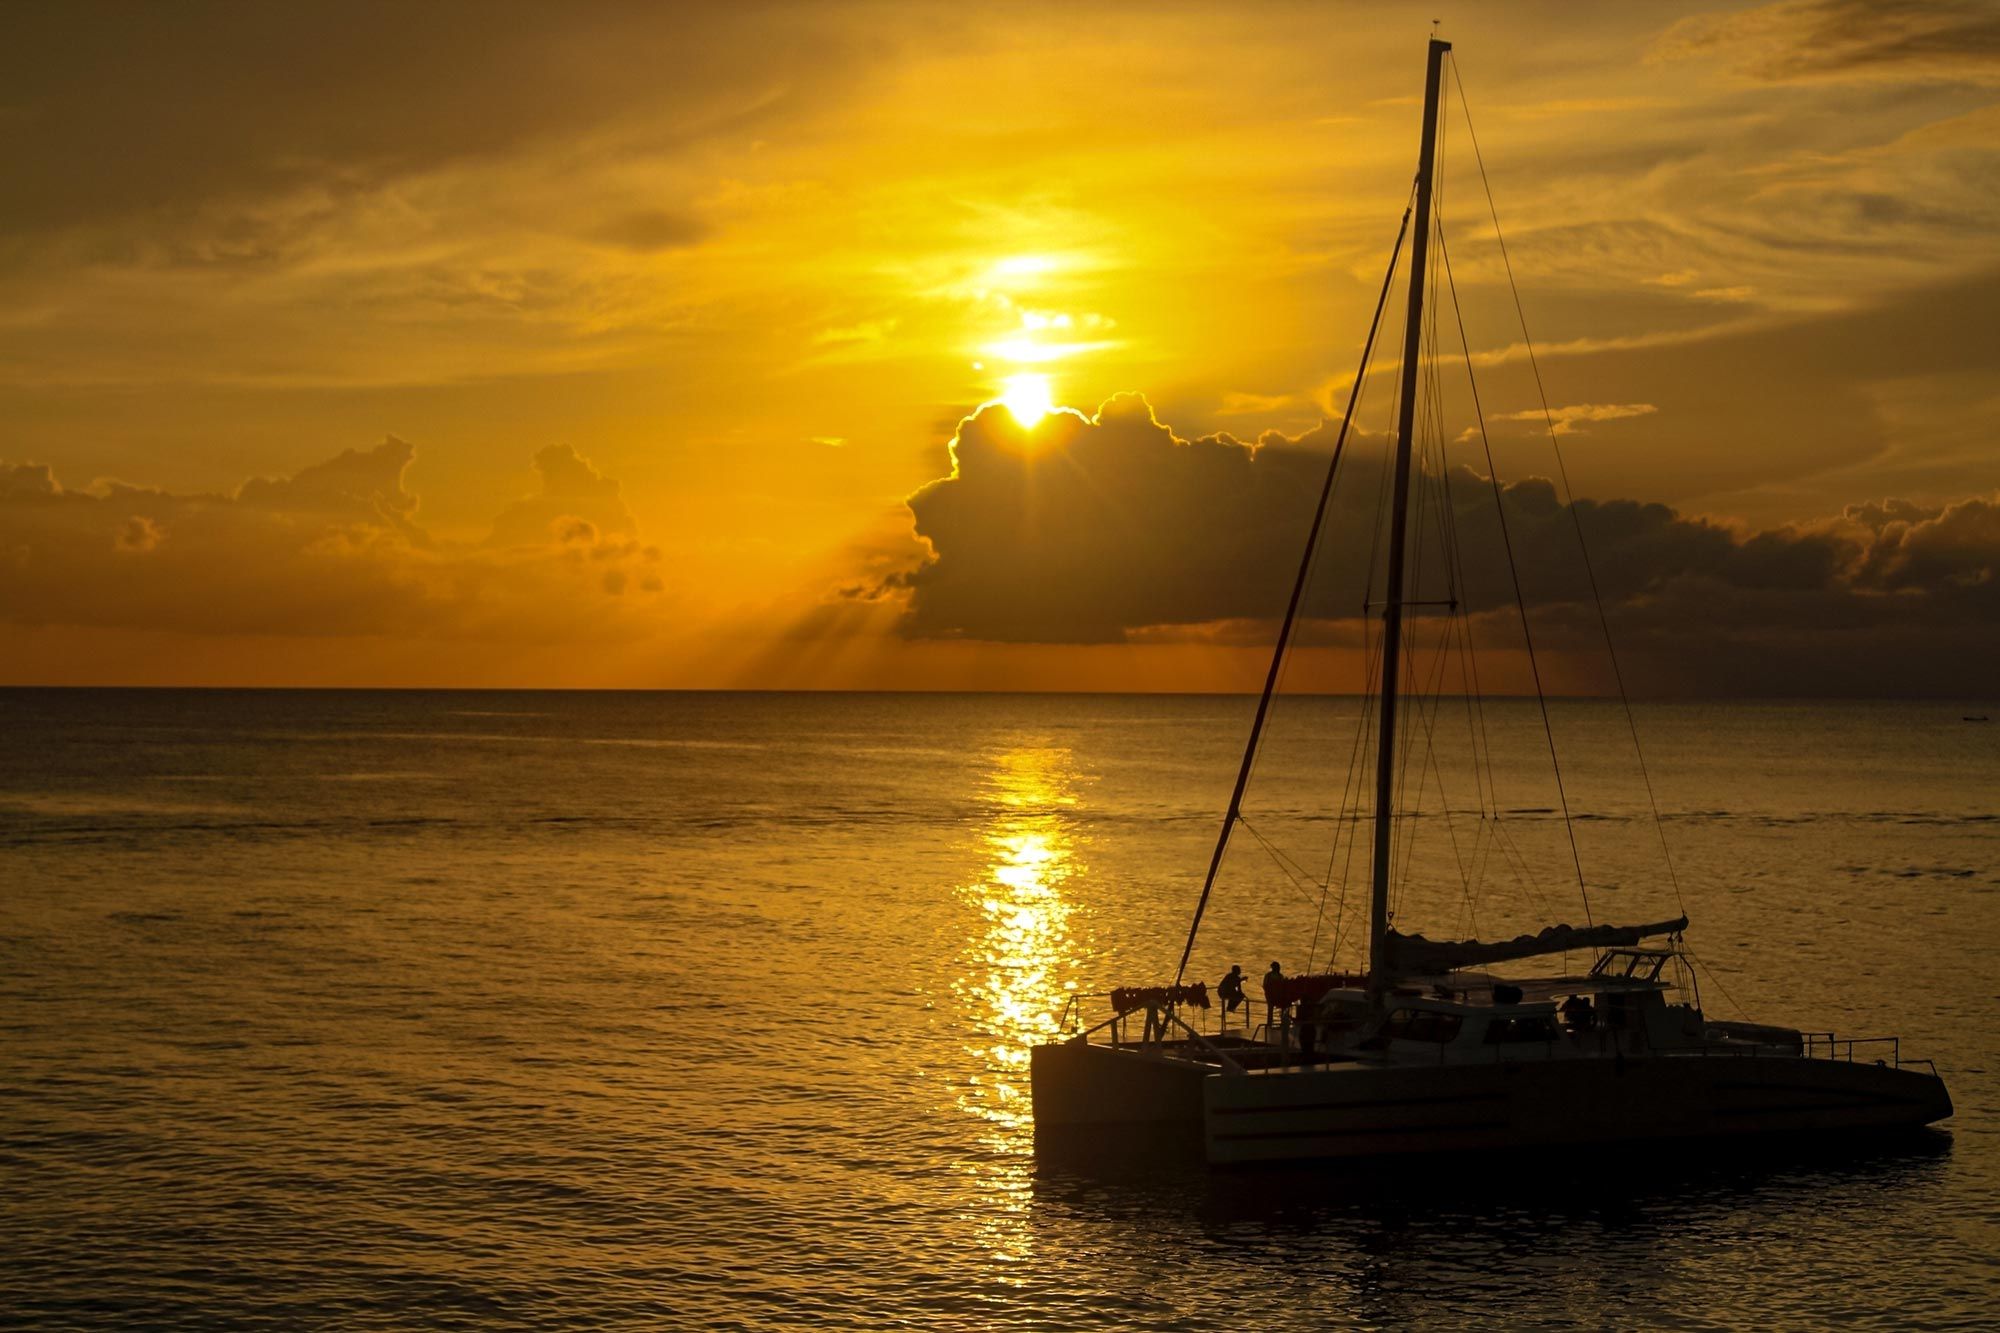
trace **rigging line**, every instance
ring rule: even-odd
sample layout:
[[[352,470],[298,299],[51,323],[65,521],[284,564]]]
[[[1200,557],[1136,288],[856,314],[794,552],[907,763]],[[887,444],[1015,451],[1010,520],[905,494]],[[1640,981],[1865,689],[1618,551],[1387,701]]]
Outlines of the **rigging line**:
[[[1424,745],[1421,765],[1417,766],[1415,801],[1404,819],[1415,821],[1422,817],[1421,807],[1428,780],[1435,776],[1440,798],[1440,806],[1456,856],[1456,842],[1442,766],[1437,760],[1434,741],[1437,717],[1442,707],[1442,688],[1445,658],[1441,647],[1432,657],[1432,664],[1424,681],[1417,680],[1414,651],[1408,694],[1414,705],[1412,711],[1423,732]],[[1408,882],[1416,854],[1417,826],[1413,821],[1397,849],[1402,884]],[[1404,781],[1399,785],[1399,795],[1408,788],[1407,769],[1414,762],[1406,752]],[[1410,749],[1414,750],[1417,730],[1413,727],[1410,734]]]
[[[1525,348],[1540,401],[1565,500],[1577,535],[1581,559],[1596,609],[1620,701],[1635,748],[1635,755],[1662,849],[1663,857],[1679,910],[1684,917],[1687,911],[1640,741],[1612,635],[1567,474],[1542,378],[1492,193],[1455,59],[1452,63],[1453,78],[1480,174]]]
[[[1457,595],[1452,544],[1452,515],[1439,479],[1447,463],[1444,442],[1444,372],[1439,354],[1438,271],[1432,267],[1424,342],[1428,353],[1419,437],[1425,462],[1436,462],[1436,468],[1420,465],[1415,586],[1422,586],[1424,516],[1429,515],[1438,533],[1438,557],[1443,565],[1448,603]],[[1418,725],[1424,729],[1424,753],[1416,781],[1416,815],[1420,815],[1427,782],[1436,778],[1438,802],[1461,886],[1467,875],[1452,817],[1452,805],[1436,749],[1436,724],[1444,703],[1444,677],[1454,609],[1440,626],[1427,688],[1416,684],[1416,624],[1411,624],[1410,678]],[[1438,121],[1438,159],[1432,170],[1432,224],[1435,246],[1444,247],[1449,154],[1445,150],[1451,116],[1439,116]],[[1402,885],[1407,885],[1416,859],[1416,828],[1402,839]],[[1416,729],[1410,729],[1400,787],[1407,788],[1411,749],[1416,741]]]
[[[1474,647],[1472,643],[1472,618],[1462,610],[1451,617],[1458,665],[1458,689],[1466,721],[1466,750],[1472,762],[1472,799],[1476,813],[1472,827],[1472,866],[1459,878],[1467,918],[1476,923],[1479,897],[1492,845],[1492,811],[1498,810],[1498,800],[1492,791],[1492,775],[1480,776],[1480,734],[1474,718]]]
[[[1474,753],[1475,772],[1483,765],[1485,773],[1485,809],[1496,822],[1500,816],[1497,776],[1493,766],[1493,747],[1486,715],[1483,685],[1478,671],[1479,655],[1474,634],[1472,612],[1462,605],[1462,660],[1468,692],[1466,699],[1468,742]],[[1469,603],[1470,590],[1466,594]]]
[[[1399,828],[1392,857],[1399,869],[1392,886],[1399,904],[1415,861],[1421,806],[1428,780],[1435,770],[1442,806],[1449,822],[1449,802],[1441,769],[1435,769],[1435,748],[1431,741],[1442,700],[1443,652],[1442,634],[1428,672],[1422,666],[1422,637],[1419,617],[1405,620],[1406,693],[1417,721],[1423,726],[1427,746],[1418,765],[1416,728],[1406,731],[1399,761],[1397,796],[1399,807],[1409,789],[1411,768],[1416,767],[1416,801]],[[1423,396],[1417,431],[1419,458],[1415,477],[1414,562],[1407,586],[1420,597],[1427,565],[1433,557],[1425,538],[1431,524],[1437,528],[1438,558],[1446,560],[1446,582],[1450,582],[1448,537],[1449,515],[1441,510],[1431,460],[1442,455],[1444,424],[1444,394],[1439,355],[1439,273],[1431,267],[1423,333],[1427,360],[1422,369]],[[1441,131],[1438,149],[1440,159],[1433,169],[1433,240],[1438,246],[1443,244],[1444,139]]]
[[[1415,439],[1417,458],[1413,481],[1412,562],[1402,590],[1385,593],[1385,605],[1390,595],[1401,595],[1406,604],[1421,600],[1427,547],[1424,540],[1427,488],[1424,482],[1423,460],[1430,440],[1436,432],[1440,403],[1436,350],[1439,277],[1436,266],[1429,266],[1419,345],[1428,355],[1419,366]],[[1419,678],[1419,645],[1418,617],[1399,617],[1402,669],[1401,693],[1408,701],[1405,709],[1421,715],[1424,697]],[[1402,870],[1390,880],[1389,914],[1394,917],[1414,849],[1415,826],[1407,821],[1414,816],[1399,814],[1392,818],[1390,864]],[[1416,739],[1414,729],[1406,729],[1396,759],[1394,810],[1403,811]],[[1441,170],[1433,165],[1432,226],[1424,244],[1434,247],[1441,235],[1437,185]],[[1422,775],[1418,777],[1417,805],[1422,805]]]
[[[1487,797],[1491,805],[1483,812],[1476,830],[1474,871],[1465,895],[1465,910],[1471,934],[1476,934],[1477,913],[1492,870],[1494,852],[1499,849],[1500,828],[1496,793],[1491,789],[1491,776],[1489,772]],[[1468,737],[1470,743],[1477,737],[1473,707],[1468,703]],[[1506,863],[1502,853],[1502,867]]]
[[[1441,453],[1444,434],[1444,392],[1439,345],[1440,274],[1435,266],[1428,271],[1430,284],[1425,311],[1425,343],[1428,358],[1423,377],[1425,396],[1418,429],[1419,459],[1416,481],[1418,497],[1416,568],[1410,586],[1421,591],[1424,566],[1428,558],[1424,538],[1426,513],[1435,517],[1440,558],[1449,554],[1445,531],[1449,516],[1436,510],[1436,482],[1428,463]],[[1436,161],[1433,171],[1432,210],[1434,244],[1443,244],[1445,220],[1444,203],[1448,181],[1446,146],[1448,119],[1441,116]],[[1417,631],[1413,624],[1410,637],[1413,661]],[[1450,572],[1447,564],[1445,581],[1450,584]]]
[[[1375,586],[1374,582],[1386,537],[1385,524],[1388,518],[1390,478],[1393,470],[1389,455],[1391,449],[1385,449],[1377,480],[1377,494],[1371,526],[1368,566],[1362,584],[1361,615],[1367,618]],[[1390,403],[1392,427],[1400,411],[1400,386]],[[1372,692],[1372,683],[1364,687]]]
[[[1437,458],[1437,474],[1434,483],[1438,490],[1441,516],[1441,530],[1447,579],[1447,601],[1451,607],[1450,616],[1456,620],[1466,614],[1462,605],[1465,583],[1463,569],[1463,550],[1457,534],[1455,500],[1451,489],[1449,443],[1440,435]]]
[[[1461,601],[1453,620],[1458,634],[1458,699],[1466,712],[1466,753],[1472,757],[1472,797],[1482,820],[1499,806],[1492,787],[1492,775],[1482,772],[1482,756],[1480,752],[1480,734],[1474,718],[1474,698],[1478,689],[1478,668],[1475,663],[1476,647],[1472,641],[1472,614]],[[1456,496],[1449,501],[1456,503]]]
[[[1437,716],[1442,706],[1442,681],[1444,656],[1441,650],[1434,656],[1428,686],[1411,690],[1416,704],[1414,710],[1416,721],[1423,728],[1425,742],[1423,762],[1417,773],[1417,796],[1410,818],[1419,818],[1427,779],[1435,774],[1447,830],[1451,834],[1449,801],[1441,766],[1437,765],[1433,740]],[[1401,874],[1407,883],[1415,858],[1416,835],[1414,823],[1410,835],[1403,840]],[[1452,844],[1456,854],[1455,835]]]
[[[1691,965],[1691,971],[1705,971],[1709,979],[1729,1004],[1741,1018],[1748,1019],[1749,1013],[1734,997],[1722,982],[1716,970],[1697,958],[1692,949],[1682,938],[1680,948],[1686,955]]]
[[[1478,900],[1486,879],[1486,870],[1492,858],[1492,819],[1487,794],[1482,788],[1477,820],[1472,823],[1472,870],[1466,877],[1462,899],[1465,920],[1472,925],[1478,924]],[[1462,691],[1471,691],[1466,679],[1466,664],[1469,655],[1467,641],[1470,624],[1461,617],[1458,626],[1458,682]],[[1472,699],[1466,694],[1466,743],[1472,752],[1472,781],[1477,784],[1481,761],[1478,755],[1478,733],[1472,724]],[[1468,929],[1465,935],[1478,935],[1477,929]]]
[[[1303,865],[1254,826],[1247,817],[1239,817],[1238,823],[1258,841],[1281,869],[1301,884],[1318,885]]]
[[[1511,824],[1495,823],[1494,828],[1496,847],[1500,856],[1502,870],[1531,902],[1538,916],[1548,917],[1548,905],[1536,879],[1513,835]]]
[[[1368,397],[1375,367],[1375,353],[1379,353],[1379,342],[1360,370],[1347,412],[1348,419],[1358,420],[1369,401]],[[1318,586],[1320,567],[1325,561],[1315,558],[1300,599],[1300,606],[1304,609],[1303,620],[1309,623],[1312,617],[1310,601]],[[1293,657],[1288,653],[1279,669],[1277,685],[1273,701],[1274,707],[1280,706],[1293,666]],[[1327,877],[1321,880],[1322,892],[1321,910],[1315,921],[1315,942],[1324,907],[1324,895],[1331,878],[1331,861],[1337,849],[1338,831],[1337,826],[1334,846],[1329,849],[1329,867]],[[1338,512],[1342,485],[1346,478],[1344,474],[1335,479],[1324,505]],[[1252,780],[1264,760],[1260,749],[1253,767]]]
[[[1309,575],[1332,488],[1344,448],[1393,277],[1407,231],[1410,212],[1406,209],[1392,253],[1362,357],[1360,370],[1332,454],[1289,603],[1277,639],[1274,654],[1253,723],[1245,755],[1197,906],[1174,982],[1177,987],[1184,977],[1205,908],[1227,847],[1231,826],[1239,819],[1243,794],[1256,756],[1257,744],[1268,710],[1305,585]]]
[[[1395,821],[1392,825],[1391,864],[1402,861],[1402,849],[1411,836],[1406,820],[1405,797],[1408,787],[1408,775],[1415,738],[1413,729],[1406,729],[1402,738],[1395,778]],[[1421,711],[1423,698],[1417,675],[1417,617],[1411,614],[1400,623],[1399,632],[1403,641],[1400,695],[1405,701],[1405,711]],[[1423,571],[1424,546],[1421,540],[1423,508],[1421,483],[1414,486],[1417,540],[1414,544],[1414,558],[1406,587],[1414,591],[1419,587]],[[1400,898],[1401,880],[1391,879],[1392,915],[1395,900]]]
[[[1444,711],[1444,689],[1446,669],[1451,659],[1449,650],[1454,631],[1455,617],[1448,617],[1443,623],[1439,637],[1433,681],[1434,692],[1432,709],[1424,721],[1428,756],[1426,765],[1436,773],[1441,805],[1449,830],[1451,813],[1450,800],[1444,779],[1445,767],[1436,756],[1435,739],[1438,722]],[[1463,877],[1463,865],[1461,861],[1461,877]]]
[[[1440,808],[1444,821],[1454,865],[1458,872],[1462,891],[1469,883],[1469,872],[1465,852],[1461,849],[1445,786],[1442,766],[1438,764],[1433,750],[1429,764],[1430,771],[1435,774],[1440,800]]]
[[[1330,959],[1336,958],[1344,937],[1345,913],[1349,891],[1353,883],[1353,862],[1359,842],[1358,819],[1366,792],[1365,782],[1357,779],[1352,806],[1358,824],[1350,832],[1342,873],[1342,893],[1336,904],[1333,941],[1330,946]],[[1360,744],[1365,755],[1373,736],[1375,722],[1373,705],[1375,672],[1379,669],[1380,643],[1375,638],[1372,619],[1364,615],[1363,622],[1367,685],[1360,703]]]
[[[1436,718],[1442,707],[1442,678],[1446,655],[1441,644],[1436,660],[1438,665],[1433,676],[1433,684],[1436,690],[1434,706],[1428,715],[1419,708],[1418,719],[1424,728],[1425,746],[1425,762],[1419,780],[1419,806],[1421,801],[1424,778],[1435,775],[1440,799],[1440,807],[1456,866],[1463,886],[1467,873],[1464,858],[1459,848],[1447,791],[1445,786],[1443,765],[1438,762],[1434,744]],[[1404,874],[1407,879],[1413,855],[1405,860]]]
[[[1481,780],[1478,749],[1471,727],[1472,682],[1467,671],[1472,650],[1470,608],[1463,603],[1470,599],[1463,575],[1463,549],[1458,540],[1455,521],[1456,512],[1450,477],[1450,460],[1447,453],[1441,459],[1441,481],[1445,509],[1452,519],[1448,527],[1451,537],[1450,563],[1454,574],[1453,600],[1455,604],[1452,616],[1458,634],[1460,687],[1467,710],[1468,738],[1473,760],[1472,769],[1475,783],[1476,801],[1483,817],[1488,805],[1488,795]]]
[[[1299,896],[1308,904],[1314,901],[1307,887],[1312,881],[1309,876],[1294,873],[1286,864],[1287,857],[1247,820],[1239,819],[1238,823],[1260,843],[1271,856]]]
[[[1500,817],[1497,781],[1493,766],[1493,749],[1485,712],[1483,687],[1478,672],[1478,652],[1474,641],[1471,619],[1468,614],[1465,628],[1466,662],[1470,673],[1471,697],[1468,703],[1468,728],[1470,733],[1476,719],[1478,739],[1475,749],[1482,754],[1485,766],[1487,794],[1492,819],[1496,824]]]
[[[1363,618],[1367,617],[1370,599],[1374,588],[1374,580],[1386,538],[1385,525],[1389,503],[1388,497],[1395,441],[1394,424],[1398,417],[1402,395],[1399,375],[1393,386],[1390,407],[1390,429],[1385,441],[1381,465],[1378,470],[1376,504],[1374,510],[1367,568],[1362,584],[1361,611]],[[1406,221],[1415,197],[1416,186],[1413,181],[1410,197],[1412,204],[1406,206]],[[1364,689],[1373,692],[1371,683],[1364,685]]]
[[[1362,582],[1361,614],[1366,618],[1375,584],[1374,580],[1387,538],[1389,499],[1395,442],[1394,425],[1399,416],[1403,394],[1399,375],[1394,385],[1390,405],[1390,427],[1377,476],[1377,492],[1370,537],[1368,565]],[[1413,182],[1411,195],[1414,200],[1415,186]],[[1406,220],[1409,211],[1406,205]]]
[[[1320,894],[1315,913],[1313,931],[1309,943],[1308,964],[1316,957],[1318,940],[1325,925],[1327,900],[1333,882],[1335,865],[1338,859],[1343,825],[1346,821],[1349,788],[1357,783],[1358,765],[1365,718],[1365,710],[1357,718],[1347,771],[1343,778],[1340,802],[1336,810],[1334,835],[1329,844],[1326,870],[1319,882]],[[1368,401],[1368,393],[1375,367],[1375,357],[1371,353],[1357,380],[1358,391],[1349,414],[1357,419]],[[1283,689],[1291,667],[1289,659],[1280,674],[1279,689]],[[1330,504],[1337,505],[1341,482],[1336,480]],[[1344,910],[1347,885],[1343,882],[1342,895],[1336,914]],[[1364,661],[1367,656],[1364,615]],[[1309,586],[1306,593],[1309,599],[1313,588]],[[1355,833],[1350,829],[1350,842]],[[1414,182],[1410,195],[1414,198]]]
[[[1416,182],[1412,180],[1400,227],[1396,233],[1396,248],[1390,252],[1390,268],[1382,276],[1384,291],[1376,300],[1376,315],[1370,327],[1370,342],[1362,350],[1362,365],[1354,378],[1354,384],[1348,393],[1348,404],[1340,428],[1340,440],[1345,441],[1349,425],[1360,417],[1360,409],[1368,400],[1368,391],[1376,366],[1374,351],[1380,344],[1374,340],[1374,331],[1382,319],[1382,306],[1396,269],[1396,256],[1402,252],[1402,246],[1410,225],[1410,215],[1416,199]],[[1300,607],[1308,604],[1318,564],[1312,550],[1312,546],[1308,546],[1308,553],[1302,562],[1302,573],[1308,567],[1315,571],[1304,575],[1304,587],[1297,596]],[[1272,703],[1278,703],[1278,697],[1284,693],[1284,685],[1292,676],[1292,661],[1289,654],[1284,654],[1286,644],[1280,644],[1280,653],[1284,655],[1284,664],[1278,668],[1278,682],[1272,694]],[[1332,502],[1332,496],[1340,495],[1340,478],[1334,476],[1320,498],[1320,514],[1324,514]],[[1368,592],[1365,581],[1362,590],[1362,603],[1365,611]],[[1258,758],[1252,767],[1252,778],[1257,765],[1262,765],[1262,753],[1258,753]],[[1375,504],[1379,511],[1382,504],[1379,497]]]
[[[1464,592],[1463,551],[1456,530],[1455,497],[1451,485],[1448,443],[1440,441],[1437,484],[1444,521],[1441,528],[1446,546],[1446,566],[1451,585],[1451,604],[1439,656],[1450,657],[1455,646],[1459,690],[1466,712],[1469,751],[1478,816],[1473,827],[1469,866],[1465,855],[1460,855],[1454,826],[1448,823],[1461,880],[1462,935],[1476,935],[1475,881],[1483,876],[1482,851],[1486,846],[1488,796],[1481,775],[1477,736],[1473,727],[1470,675],[1470,615],[1458,601]]]
[[[1411,617],[1405,622],[1407,645],[1404,695],[1410,700],[1411,711],[1428,734],[1435,718],[1439,672],[1435,669],[1420,677],[1419,618]],[[1410,587],[1420,589],[1425,557],[1425,546],[1421,539],[1430,488],[1420,483],[1417,488],[1416,525],[1419,535]],[[1409,787],[1409,775],[1416,751],[1417,730],[1413,727],[1406,732],[1397,787],[1397,798],[1400,806]],[[1415,825],[1411,824],[1397,841],[1396,852],[1402,882],[1407,879],[1415,851]],[[1430,761],[1428,754],[1417,773],[1415,805],[1404,818],[1413,820],[1419,817]]]
[[[1511,825],[1503,826],[1495,824],[1496,831],[1503,840],[1503,861],[1525,893],[1532,901],[1535,910],[1545,918],[1554,916],[1554,910],[1546,894],[1542,892],[1533,868],[1513,834]]]
[[[1350,393],[1350,400],[1344,415],[1342,437],[1344,441],[1347,423],[1358,419],[1367,401],[1375,361],[1373,351],[1365,351],[1364,360]],[[1317,586],[1321,561],[1309,548],[1308,556],[1302,563],[1302,584],[1295,593],[1297,605],[1305,610],[1303,620],[1311,621],[1311,598]],[[1273,707],[1280,706],[1293,665],[1292,655],[1281,650],[1281,664],[1277,666],[1275,687],[1270,687]],[[1342,475],[1334,473],[1321,500],[1321,513],[1336,507],[1341,490]],[[1251,764],[1250,780],[1254,781],[1263,761],[1262,750],[1252,745],[1256,757]],[[1394,252],[1390,274],[1385,275],[1385,284],[1393,273]]]
[[[1455,515],[1445,503],[1447,498],[1443,474],[1449,459],[1447,442],[1441,430],[1429,458],[1431,465],[1428,484],[1433,494],[1432,503],[1438,507],[1438,554],[1446,584],[1444,600],[1448,615],[1456,614],[1455,555]]]
[[[1390,917],[1394,917],[1407,887],[1418,835],[1427,766],[1417,772],[1415,799],[1408,800],[1410,760],[1417,727],[1412,726],[1404,747],[1404,754],[1397,787],[1398,813],[1398,836],[1392,850],[1392,864],[1396,869],[1396,876],[1391,882],[1393,897],[1390,904]],[[1404,695],[1411,703],[1410,712],[1418,724],[1423,721],[1423,697],[1414,678],[1415,662],[1411,661],[1411,687]]]
[[[1363,788],[1360,779],[1360,757],[1364,752],[1371,725],[1370,711],[1365,698],[1358,703],[1355,728],[1347,772],[1344,777],[1334,837],[1330,848],[1325,882],[1329,891],[1334,878],[1334,864],[1339,859],[1343,826],[1347,835],[1347,857],[1341,871],[1341,892],[1335,907],[1330,957],[1337,952],[1342,935],[1348,891],[1351,886],[1351,870],[1354,847],[1359,837],[1359,805]],[[1374,670],[1375,654],[1369,636],[1371,622],[1363,616],[1364,643],[1363,650],[1364,673]],[[1324,922],[1324,892],[1322,893],[1322,918],[1316,922],[1309,959],[1316,958],[1318,933]]]
[[[1318,942],[1326,923],[1327,899],[1330,893],[1343,836],[1347,824],[1346,813],[1348,794],[1352,784],[1355,746],[1351,742],[1349,763],[1344,773],[1338,800],[1334,804],[1334,826],[1328,849],[1327,865],[1321,880],[1322,889],[1308,948],[1308,965],[1316,958]],[[1358,743],[1360,726],[1357,718],[1354,736]]]
[[[1477,917],[1483,895],[1493,863],[1493,858],[1500,845],[1498,826],[1483,820],[1478,827],[1475,839],[1473,872],[1468,890],[1462,905],[1467,929],[1463,932],[1468,938],[1478,935]],[[1503,866],[1505,862],[1504,852],[1500,852]]]
[[[1336,809],[1337,819],[1334,837],[1330,845],[1319,914],[1315,920],[1315,927],[1308,955],[1309,964],[1317,955],[1317,944],[1325,915],[1325,899],[1334,878],[1334,866],[1339,858],[1342,828],[1346,826],[1350,850],[1359,825],[1350,825],[1347,819],[1351,801],[1358,803],[1360,786],[1357,780],[1361,764],[1362,746],[1366,725],[1366,710],[1364,706],[1357,716],[1347,769],[1343,779],[1340,800]],[[1343,876],[1342,901],[1343,909],[1347,884]],[[1364,662],[1369,656],[1364,650]]]
[[[1440,239],[1440,252],[1458,324],[1475,414],[1485,449],[1498,520],[1515,594],[1538,703],[1546,737],[1577,882],[1588,925],[1594,923],[1550,719],[1518,569],[1504,512],[1504,502],[1478,396],[1462,315],[1448,258],[1448,250]]]
[[[1441,438],[1437,455],[1438,473],[1433,483],[1439,491],[1447,584],[1446,595],[1455,615],[1463,584],[1461,551],[1456,531],[1456,516],[1449,481],[1450,459],[1448,449],[1450,444]]]
[[[1345,832],[1350,842],[1359,825],[1349,824],[1347,813],[1362,729],[1357,719],[1347,772],[1344,776],[1339,801],[1336,807],[1334,835],[1330,843],[1326,869],[1322,881],[1322,892],[1308,951],[1308,964],[1316,960],[1318,942],[1326,923],[1327,898],[1330,894]],[[1344,906],[1346,885],[1343,881],[1342,902]]]
[[[1466,629],[1467,661],[1470,668],[1472,693],[1471,707],[1476,715],[1480,741],[1478,748],[1483,750],[1488,792],[1493,819],[1497,822],[1500,817],[1497,783],[1493,767],[1493,751],[1484,706],[1484,693],[1478,674],[1478,655],[1471,631],[1469,611]],[[1454,57],[1448,54],[1447,58],[1454,64],[1454,83],[1458,82]],[[1464,105],[1464,95],[1461,83],[1458,89],[1462,110]],[[1473,145],[1477,156],[1476,139]],[[1483,417],[1480,423],[1483,432]]]

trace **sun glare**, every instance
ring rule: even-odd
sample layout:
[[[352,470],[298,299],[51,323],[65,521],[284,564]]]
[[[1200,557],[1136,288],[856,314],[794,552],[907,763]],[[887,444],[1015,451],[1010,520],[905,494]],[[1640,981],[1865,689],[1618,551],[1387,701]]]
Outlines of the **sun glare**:
[[[1051,256],[1034,254],[1023,254],[1004,257],[994,262],[989,272],[996,278],[1011,279],[1034,278],[1053,272],[1058,266],[1057,260]]]
[[[1032,428],[1054,408],[1049,377],[1035,373],[1021,373],[1008,378],[1004,383],[1001,401],[1022,428]]]

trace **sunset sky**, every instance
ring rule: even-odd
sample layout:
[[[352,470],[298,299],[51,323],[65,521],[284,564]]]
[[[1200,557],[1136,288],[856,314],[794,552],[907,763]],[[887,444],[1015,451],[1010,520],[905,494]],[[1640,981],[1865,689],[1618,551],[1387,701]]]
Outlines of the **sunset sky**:
[[[1452,42],[1569,473],[1638,687],[1649,693],[1992,694],[2000,642],[2000,12],[1989,4],[1789,2],[1766,6],[643,4],[11,5],[0,31],[0,683],[787,688],[1254,689],[1410,185],[1429,17]],[[1441,211],[1496,462],[1551,624],[1575,618],[1550,445],[1455,89],[1446,117]],[[1356,467],[1375,467],[1393,399],[1386,377],[1364,397]],[[1349,506],[1328,555],[1366,560],[1368,514]],[[1025,431],[999,400],[1011,391],[1067,407]],[[1477,424],[1456,388],[1449,437]],[[1340,628],[1323,631],[1337,686]]]

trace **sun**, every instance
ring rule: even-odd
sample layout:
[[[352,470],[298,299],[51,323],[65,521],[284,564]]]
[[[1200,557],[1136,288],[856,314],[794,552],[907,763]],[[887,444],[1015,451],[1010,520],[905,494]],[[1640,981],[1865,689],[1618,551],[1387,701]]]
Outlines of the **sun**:
[[[1049,377],[1036,373],[1022,373],[1011,376],[1004,381],[1000,400],[1023,429],[1031,429],[1054,408]]]

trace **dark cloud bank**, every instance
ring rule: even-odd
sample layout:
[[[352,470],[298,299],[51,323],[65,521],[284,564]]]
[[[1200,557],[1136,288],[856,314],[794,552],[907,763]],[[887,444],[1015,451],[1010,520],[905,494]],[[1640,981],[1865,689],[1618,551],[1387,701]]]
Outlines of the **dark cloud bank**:
[[[1991,696],[2000,656],[2000,495],[1929,506],[1892,499],[1852,505],[1836,518],[1749,532],[1654,503],[1578,499],[1572,512],[1549,481],[1533,476],[1504,484],[1500,496],[1539,648],[1580,656],[1602,645],[1576,538],[1580,525],[1631,683],[1650,693]],[[1183,636],[1267,640],[1289,590],[1334,433],[1327,425],[1295,440],[1269,433],[1253,444],[1222,435],[1190,441],[1175,438],[1137,395],[1111,400],[1092,421],[1070,413],[1045,419],[1028,440],[1003,408],[989,407],[963,422],[953,445],[954,473],[914,494],[908,504],[933,557],[898,581],[910,598],[902,631],[912,637],[1083,644]],[[1437,510],[1449,503],[1464,572],[1455,594],[1477,614],[1482,642],[1519,643],[1494,491],[1488,478],[1456,461],[1422,478],[1421,597],[1445,595]],[[1379,438],[1351,443],[1307,605],[1319,642],[1351,639],[1380,525],[1384,449]]]

